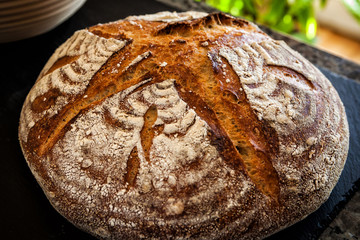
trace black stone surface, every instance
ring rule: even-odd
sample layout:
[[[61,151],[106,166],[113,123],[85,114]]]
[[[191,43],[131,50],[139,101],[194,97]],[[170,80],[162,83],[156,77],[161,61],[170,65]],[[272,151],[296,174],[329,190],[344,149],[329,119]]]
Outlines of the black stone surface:
[[[323,233],[320,237],[321,240],[343,239],[350,240],[355,240],[359,239],[360,233],[360,226],[359,222],[360,216],[360,192],[356,192],[349,203],[345,207],[333,221],[327,229]]]
[[[90,235],[79,230],[59,215],[49,203],[30,171],[23,157],[17,138],[17,127],[22,104],[27,94],[44,65],[55,49],[77,30],[99,23],[107,22],[123,18],[129,15],[135,15],[168,10],[172,11],[179,9],[153,0],[101,0],[88,0],[83,7],[75,15],[55,29],[45,34],[25,40],[0,45],[0,50],[2,61],[0,75],[1,82],[0,93],[0,190],[0,213],[1,239],[93,239]],[[268,239],[317,239],[324,230],[355,193],[360,181],[359,139],[360,85],[355,79],[359,79],[360,66],[332,56],[290,39],[284,38],[289,44],[318,66],[335,86],[344,102],[350,124],[351,138],[349,156],[343,173],[329,200],[317,211],[299,223],[284,230]],[[276,34],[269,30],[272,37]]]

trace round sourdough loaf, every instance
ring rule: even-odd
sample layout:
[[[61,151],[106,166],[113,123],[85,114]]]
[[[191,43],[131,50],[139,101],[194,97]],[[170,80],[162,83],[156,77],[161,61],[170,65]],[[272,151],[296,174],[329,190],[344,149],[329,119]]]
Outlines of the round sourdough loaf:
[[[162,239],[253,239],[265,237],[302,219],[319,207],[328,197],[339,177],[347,156],[349,136],[347,120],[342,102],[330,82],[309,62],[283,42],[273,40],[252,23],[220,13],[208,14],[197,12],[172,13],[162,12],[155,14],[129,17],[123,20],[94,26],[77,32],[56,50],[43,69],[25,101],[20,118],[19,138],[27,163],[54,208],[76,226],[100,238],[117,239],[137,239],[141,238]]]

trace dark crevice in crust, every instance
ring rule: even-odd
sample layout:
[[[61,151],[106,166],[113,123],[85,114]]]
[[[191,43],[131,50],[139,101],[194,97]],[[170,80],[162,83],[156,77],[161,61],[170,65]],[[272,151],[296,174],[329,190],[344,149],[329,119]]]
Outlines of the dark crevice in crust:
[[[241,81],[229,63],[225,58],[216,55],[209,59],[213,62],[217,58],[221,65],[212,63],[212,66],[218,66],[214,71],[215,77],[219,84],[219,89],[222,93],[221,97],[223,104],[223,109],[216,110],[223,114],[226,114],[225,118],[232,119],[231,122],[225,120],[222,125],[227,127],[226,129],[236,148],[241,156],[248,175],[259,189],[266,195],[270,197],[275,203],[278,203],[280,191],[279,178],[277,171],[274,168],[270,159],[278,153],[278,138],[275,130],[258,119],[250,105],[245,93],[242,89]]]
[[[188,20],[170,23],[167,24],[163,27],[159,29],[155,32],[155,36],[158,35],[180,35],[185,36],[190,35],[192,31],[202,29],[209,29],[213,28],[213,25],[224,25],[229,26],[236,25],[242,27],[249,24],[248,22],[243,20],[234,18],[228,15],[221,13],[213,13],[201,18],[192,20]]]
[[[102,30],[98,28],[96,29],[91,29],[91,28],[87,30],[95,35],[105,38],[110,39],[108,38],[113,38],[119,40],[124,40],[128,41],[131,39],[129,38],[128,38],[124,32],[116,33],[118,34],[113,34],[103,31]]]
[[[213,49],[209,54],[204,63],[208,62],[208,68],[213,69],[213,71],[208,72],[204,75],[199,75],[192,78],[191,70],[184,67],[176,69],[183,73],[178,73],[179,76],[187,76],[187,80],[180,77],[177,78],[176,86],[180,96],[210,126],[210,137],[213,143],[217,148],[224,160],[235,169],[243,169],[258,188],[276,204],[280,195],[279,177],[271,162],[271,157],[275,156],[278,150],[277,145],[278,139],[275,130],[269,127],[258,119],[252,109],[242,89],[239,78],[226,60],[218,55],[217,50]]]
[[[215,114],[213,110],[203,101],[201,96],[200,96],[188,89],[175,82],[175,86],[179,95],[184,101],[188,103],[191,108],[194,109],[201,119],[203,119],[209,125],[210,129],[209,135],[212,143],[217,149],[224,160],[235,169],[243,171],[244,167],[243,163],[233,144],[229,138],[225,130],[220,123]]]
[[[312,90],[314,90],[318,88],[315,83],[314,83],[305,76],[298,70],[290,68],[285,66],[273,65],[266,65],[266,66],[264,69],[264,70],[278,73],[289,79],[291,79],[302,83],[307,86]]]
[[[65,56],[60,58],[48,69],[46,73],[45,73],[40,77],[43,77],[51,73],[57,69],[58,69],[66,65],[76,61],[80,56],[78,55],[74,56]]]
[[[163,125],[159,126],[153,126],[157,118],[157,109],[155,105],[153,105],[149,107],[144,116],[144,124],[142,129],[140,133],[141,142],[143,149],[145,158],[150,164],[150,149],[152,145],[153,139],[153,138],[160,133],[158,132],[162,132],[163,128]]]
[[[127,189],[129,190],[130,188],[135,186],[136,181],[136,177],[138,173],[140,165],[140,160],[138,156],[138,151],[136,145],[131,152],[127,162],[126,173],[124,179],[125,183],[127,183]]]
[[[119,128],[126,131],[131,131],[135,128],[133,126],[129,126],[125,124],[119,120],[114,118],[111,114],[108,109],[105,109],[104,112],[104,119],[106,123],[107,123],[111,126],[117,128]]]
[[[34,112],[39,113],[41,113],[49,109],[55,104],[56,100],[59,96],[63,96],[63,95],[59,89],[55,88],[51,89],[47,92],[35,98],[33,102],[31,104],[31,108]]]

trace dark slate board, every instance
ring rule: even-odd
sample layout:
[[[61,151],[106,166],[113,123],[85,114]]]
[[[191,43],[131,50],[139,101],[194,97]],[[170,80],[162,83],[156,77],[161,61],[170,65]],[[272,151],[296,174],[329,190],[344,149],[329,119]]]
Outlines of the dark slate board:
[[[0,181],[0,226],[2,239],[92,239],[91,236],[77,229],[56,212],[49,203],[30,171],[23,157],[17,138],[18,121],[22,103],[40,71],[54,50],[77,30],[102,22],[107,22],[123,18],[129,15],[142,14],[166,10],[176,10],[152,0],[124,0],[120,1],[112,0],[88,0],[82,9],[72,17],[55,29],[45,34],[25,40],[6,44],[0,44],[0,51],[2,60],[7,62],[1,64],[0,77],[1,81],[0,94]],[[349,122],[351,135],[349,156],[343,173],[329,200],[317,211],[302,221],[274,235],[268,239],[316,239],[350,197],[356,181],[360,180],[359,138],[360,84],[354,81],[335,74],[327,69],[321,69],[337,89],[345,105]]]

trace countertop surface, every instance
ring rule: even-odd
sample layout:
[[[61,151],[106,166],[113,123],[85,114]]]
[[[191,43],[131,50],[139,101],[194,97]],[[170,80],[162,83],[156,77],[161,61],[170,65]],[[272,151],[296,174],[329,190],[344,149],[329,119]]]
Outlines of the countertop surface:
[[[18,143],[17,134],[18,121],[22,105],[25,98],[41,70],[55,49],[76,31],[98,23],[104,23],[124,18],[130,15],[136,15],[168,10],[196,10],[213,11],[202,4],[194,3],[189,0],[161,0],[161,2],[153,0],[125,0],[121,1],[111,0],[88,0],[85,4],[75,15],[53,30],[39,36],[24,40],[0,45],[1,54],[6,63],[2,65],[0,76],[2,80],[2,86],[0,90],[0,150],[2,154],[0,162],[1,169],[0,180],[0,187],[2,191],[0,198],[0,206],[2,236],[7,239],[92,239],[89,235],[77,229],[56,212],[49,203],[27,166]],[[359,116],[360,108],[360,66],[356,64],[334,56],[267,29],[262,29],[276,39],[282,39],[316,65],[329,79],[337,90],[344,103],[347,113],[351,132],[349,156],[343,172],[338,183],[327,202],[315,212],[302,221],[268,238],[270,239],[359,239],[360,212],[358,188],[360,184],[360,140],[360,120]]]

